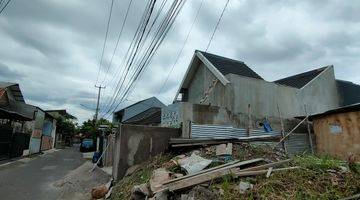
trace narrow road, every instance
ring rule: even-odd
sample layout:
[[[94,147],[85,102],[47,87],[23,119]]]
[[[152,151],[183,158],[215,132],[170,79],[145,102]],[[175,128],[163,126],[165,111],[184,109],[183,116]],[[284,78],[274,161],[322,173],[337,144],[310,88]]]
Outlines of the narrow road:
[[[13,200],[40,200],[57,199],[61,193],[53,186],[54,181],[61,179],[71,171],[82,165],[86,161],[82,158],[82,154],[74,147],[44,154],[30,159],[22,159],[5,166],[0,166],[0,199]]]

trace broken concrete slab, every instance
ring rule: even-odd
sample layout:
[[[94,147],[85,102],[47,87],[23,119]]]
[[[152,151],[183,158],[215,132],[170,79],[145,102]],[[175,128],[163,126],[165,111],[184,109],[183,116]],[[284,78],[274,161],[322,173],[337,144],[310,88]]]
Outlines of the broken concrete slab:
[[[152,176],[150,180],[150,185],[151,191],[155,193],[156,192],[162,189],[163,184],[171,179],[171,173],[165,169],[164,168],[161,168],[154,170]]]
[[[190,157],[186,157],[178,161],[179,165],[184,169],[185,169],[188,174],[192,174],[200,171],[207,167],[212,161],[213,160],[206,159],[193,153]]]
[[[246,193],[246,191],[253,189],[254,186],[252,186],[254,185],[248,182],[241,181],[239,184],[239,187],[238,188],[240,193],[242,194]]]
[[[221,144],[216,146],[216,154],[217,156],[228,155],[232,155],[232,143],[227,143],[229,144]]]

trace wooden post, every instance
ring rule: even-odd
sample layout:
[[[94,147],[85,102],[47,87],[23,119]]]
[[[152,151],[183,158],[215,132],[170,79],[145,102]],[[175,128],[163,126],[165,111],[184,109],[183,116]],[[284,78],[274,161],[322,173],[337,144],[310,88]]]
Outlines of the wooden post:
[[[283,139],[285,135],[284,123],[283,125],[282,115],[278,104],[277,102],[277,104],[277,108],[279,115],[281,127],[281,135]],[[283,148],[285,153],[287,154],[287,150],[286,146],[285,141],[282,142],[282,146]]]
[[[248,104],[248,125],[247,132],[247,136],[250,137],[251,133],[252,126],[251,113],[251,106],[252,105]]]
[[[291,134],[305,121],[308,119],[308,116],[307,116],[300,122],[287,134],[272,148],[274,148],[280,144],[282,142]]]
[[[307,121],[306,119],[307,124],[308,134],[310,146],[312,154],[314,154],[314,150],[312,141],[311,130],[310,123],[308,117],[307,108],[306,110],[306,105],[304,105],[304,110],[307,117]]]

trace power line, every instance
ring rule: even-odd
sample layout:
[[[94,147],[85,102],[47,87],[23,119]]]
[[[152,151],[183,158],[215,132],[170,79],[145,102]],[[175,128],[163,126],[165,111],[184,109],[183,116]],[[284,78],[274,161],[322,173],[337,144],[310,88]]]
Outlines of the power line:
[[[147,17],[145,18],[145,22],[140,25],[143,27],[139,36],[138,42],[134,45],[132,50],[133,54],[132,55],[129,59],[127,63],[129,63],[128,66],[127,71],[120,87],[121,88],[129,71],[129,70],[132,65],[137,54],[142,40],[145,33],[146,27],[148,24],[152,13],[156,2],[156,0],[154,0],[150,5],[150,9],[148,11]]]
[[[193,28],[194,25],[197,20],[199,14],[203,4],[204,0],[201,0],[201,2],[194,19],[192,23],[188,33],[187,34],[186,38],[175,60],[175,61],[172,66],[171,69],[168,74],[157,95],[158,97],[159,95],[165,86],[170,76],[180,57],[186,45]]]
[[[174,1],[167,12],[164,19],[163,19],[150,40],[147,46],[143,48],[136,48],[130,55],[126,64],[126,73],[122,80],[121,87],[116,91],[113,99],[109,109],[105,114],[106,115],[112,111],[117,109],[120,104],[126,97],[130,90],[141,74],[141,73],[149,64],[152,58],[167,34],[174,21],[176,17],[179,13],[185,2],[185,0],[174,0]],[[143,47],[148,38],[146,37],[138,41],[137,46]],[[134,69],[131,72],[129,79],[125,79],[129,73],[132,65],[138,66]],[[140,56],[138,53],[138,51],[142,52]],[[146,25],[144,29],[141,30],[146,30]]]
[[[0,11],[0,15],[1,14],[11,1],[12,0],[8,0]],[[3,2],[2,0],[0,3],[0,6]],[[4,1],[5,1],[6,0],[4,0]]]
[[[227,1],[218,20],[213,32],[210,39],[205,51],[206,53],[207,51],[210,46],[215,34],[217,30],[221,20],[226,9],[230,0],[227,0]]]
[[[105,77],[101,84],[103,84],[107,77],[107,75],[111,67],[113,60],[114,57],[116,53],[119,43],[120,39],[122,35],[125,24],[127,20],[130,8],[133,1],[134,0],[130,0],[124,17],[123,23],[122,23],[120,31],[118,35],[115,47],[113,53],[111,57],[110,62],[107,68],[105,75]]]
[[[146,36],[143,38],[148,38],[149,35],[156,21],[159,17],[164,7],[168,0],[163,0],[161,4],[155,17],[154,18],[152,23],[150,27],[147,32]],[[129,71],[125,69],[125,67],[121,68],[124,70],[120,70],[120,64],[119,67],[117,69],[110,82],[111,84],[114,80],[114,78],[118,76],[121,71],[120,80],[126,80],[126,78],[127,74],[124,73]],[[123,81],[120,81],[116,84],[115,91],[119,89],[123,84]],[[125,56],[123,60],[124,61],[127,57],[129,52],[134,41],[135,40],[133,40],[127,51]],[[108,95],[107,101],[109,104],[106,104],[106,110],[114,97],[110,98]],[[138,32],[140,26],[139,26],[134,37],[135,39],[135,37]],[[145,14],[143,16],[141,21],[144,21]],[[143,47],[144,43],[142,43],[140,47],[141,48]],[[145,13],[143,14],[147,13],[145,9]],[[119,85],[120,83],[121,82],[121,86]],[[147,5],[147,6],[148,7],[150,4]],[[148,1],[149,3],[151,2],[149,1]],[[121,62],[123,63],[125,62]]]
[[[97,83],[99,79],[100,74],[103,60],[105,48],[106,46],[108,35],[110,24],[112,13],[114,1],[115,0],[111,0],[111,4],[109,12],[109,16],[107,22],[107,26],[105,34],[104,42],[103,44],[101,56],[99,66],[97,77],[95,84],[97,84]]]
[[[137,29],[135,33],[132,41],[129,47],[126,52],[124,62],[127,60],[123,69],[123,72],[116,86],[113,96],[110,101],[111,101],[106,108],[107,109],[107,113],[111,112],[111,109],[114,104],[116,99],[120,93],[120,91],[125,81],[130,69],[131,65],[129,65],[130,61],[130,59],[137,55],[135,50],[136,48],[140,43],[142,38],[141,36],[145,31],[147,23],[151,15],[152,9],[155,4],[155,1],[148,1],[148,3],[146,7]]]
[[[148,1],[147,5],[145,7],[145,11],[144,11],[139,24],[136,30],[132,40],[129,46],[121,63],[118,67],[118,69],[121,69],[120,66],[124,65],[127,57],[128,57],[129,54],[132,54],[132,51],[133,47],[138,39],[139,33],[143,25],[144,19],[145,21],[146,15],[147,14],[150,7],[151,1]],[[112,82],[119,74],[121,72],[119,80],[116,85],[115,87],[115,91],[112,97],[107,99],[106,108],[103,110],[107,110],[109,105],[111,104],[115,97],[113,96],[117,95],[116,92],[120,86],[121,81],[124,77],[124,75],[127,70],[125,65],[123,68],[123,70],[117,70],[111,81]]]
[[[168,14],[166,20],[164,20],[158,31],[158,33],[162,31],[163,31],[163,34],[158,37],[153,38],[157,38],[159,42],[154,44],[151,49],[149,47],[149,53],[147,57],[142,59],[143,63],[144,64],[140,65],[140,69],[137,71],[132,78],[133,82],[132,80],[128,85],[126,90],[122,96],[120,101],[118,105],[116,106],[115,110],[122,101],[122,99],[126,97],[135,81],[139,79],[138,78],[141,72],[149,63],[152,57],[163,40],[165,36],[169,30],[175,19],[182,7],[184,2],[183,1],[179,3],[179,1],[176,1],[173,5],[173,9],[168,10]],[[155,40],[151,41],[154,42],[154,41]]]
[[[203,4],[204,0],[201,0],[200,6],[198,8],[194,19],[187,34],[182,46],[179,52],[178,53],[174,63],[173,64],[170,71],[169,72],[164,82],[161,86],[161,87],[158,92],[156,96],[160,96],[159,95],[165,86],[167,81],[168,81],[169,77],[177,63],[186,45],[193,28],[198,17]],[[154,101],[150,106],[151,108],[154,104]],[[140,119],[140,120],[144,119],[144,117]]]

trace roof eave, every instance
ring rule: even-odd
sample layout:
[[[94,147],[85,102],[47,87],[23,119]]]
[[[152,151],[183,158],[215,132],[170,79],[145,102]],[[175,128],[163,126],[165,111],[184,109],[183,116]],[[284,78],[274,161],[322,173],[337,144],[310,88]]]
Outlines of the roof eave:
[[[180,85],[173,101],[174,102],[176,101],[181,89],[181,88],[188,87],[188,84],[190,84],[190,81],[193,75],[195,74],[196,70],[195,65],[198,63],[195,63],[196,59],[197,59],[203,63],[224,86],[230,83],[230,82],[214,65],[199,51],[195,51],[187,70]]]
[[[323,74],[327,71],[331,69],[333,69],[333,65],[329,65],[324,67],[326,68],[316,76],[310,81],[303,86],[304,87],[299,88],[300,90],[306,87],[311,84],[311,83],[317,79],[319,79],[317,78],[323,75],[321,74]]]

